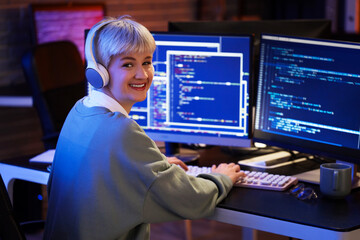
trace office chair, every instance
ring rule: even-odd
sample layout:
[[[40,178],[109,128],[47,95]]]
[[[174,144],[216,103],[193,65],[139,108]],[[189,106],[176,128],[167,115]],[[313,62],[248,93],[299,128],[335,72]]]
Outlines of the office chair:
[[[40,238],[41,234],[36,233],[44,229],[44,220],[36,221],[32,221],[20,224],[17,220],[15,215],[13,209],[11,202],[3,180],[0,174],[0,240],[25,240],[26,233],[33,233]]]
[[[22,64],[25,76],[32,92],[33,102],[39,116],[43,132],[43,141],[45,149],[55,149],[58,136],[66,117],[75,102],[87,94],[87,90],[84,69],[84,65],[77,47],[71,41],[56,41],[37,45],[25,53],[22,59]]]

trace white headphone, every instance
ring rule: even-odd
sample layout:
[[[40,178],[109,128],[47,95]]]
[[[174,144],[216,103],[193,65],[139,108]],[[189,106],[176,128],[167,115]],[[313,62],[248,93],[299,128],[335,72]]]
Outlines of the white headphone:
[[[87,67],[85,73],[87,79],[90,84],[95,88],[101,88],[107,85],[109,81],[109,75],[107,69],[101,64],[97,63],[94,56],[94,52],[93,43],[97,30],[98,30],[102,27],[112,22],[114,22],[117,20],[109,20],[101,23],[97,26],[91,29],[88,34],[86,39],[85,46],[85,56],[87,63]]]

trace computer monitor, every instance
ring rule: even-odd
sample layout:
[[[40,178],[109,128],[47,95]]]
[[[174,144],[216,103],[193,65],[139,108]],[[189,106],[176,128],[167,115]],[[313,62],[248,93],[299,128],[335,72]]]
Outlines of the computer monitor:
[[[154,78],[146,100],[133,106],[130,116],[138,122],[152,139],[157,141],[194,144],[221,145],[247,147],[251,147],[251,110],[249,103],[251,84],[250,77],[252,36],[219,35],[177,34],[176,33],[153,33],[157,46],[153,58],[153,63],[155,70]]]
[[[360,113],[359,109],[360,97],[360,70],[358,62],[360,58],[360,44],[356,43],[264,34],[261,38],[260,65],[259,71],[258,93],[256,103],[257,107],[255,117],[254,141],[258,141],[271,145],[349,162],[356,164],[360,164]]]

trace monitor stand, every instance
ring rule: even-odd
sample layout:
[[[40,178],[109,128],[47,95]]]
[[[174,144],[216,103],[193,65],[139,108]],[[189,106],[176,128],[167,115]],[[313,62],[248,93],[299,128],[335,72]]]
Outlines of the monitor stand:
[[[319,168],[312,170],[295,175],[292,176],[296,177],[301,181],[307,182],[315,184],[320,184],[320,169]],[[352,175],[352,189],[360,187],[360,173],[358,172],[360,168],[359,168],[357,164],[353,164],[346,162],[337,160],[336,162],[343,163],[349,165],[351,165],[353,170]]]
[[[274,169],[290,165],[296,163],[302,162],[308,160],[308,157],[301,157],[292,159],[293,154],[297,154],[299,152],[293,151],[293,153],[283,150],[282,151],[278,151],[254,157],[244,160],[240,160],[239,159],[238,164],[245,166],[267,170]]]
[[[169,157],[176,157],[183,161],[185,163],[191,165],[197,164],[197,160],[199,159],[200,155],[195,151],[184,149],[184,150],[180,148],[180,144],[178,143],[169,142],[165,142],[165,155]]]

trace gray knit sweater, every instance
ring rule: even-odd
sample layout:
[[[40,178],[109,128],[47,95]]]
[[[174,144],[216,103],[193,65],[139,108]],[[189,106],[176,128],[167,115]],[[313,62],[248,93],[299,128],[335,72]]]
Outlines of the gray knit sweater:
[[[185,219],[201,218],[212,214],[216,205],[225,197],[232,187],[232,183],[229,177],[219,174],[204,174],[197,178],[189,176],[177,166],[169,164],[165,157],[150,138],[144,132],[137,123],[118,112],[111,112],[107,109],[102,107],[87,107],[79,100],[69,114],[60,135],[48,184],[49,198],[48,213],[45,232],[45,239],[62,239],[86,240],[97,239],[105,240],[120,239],[149,239],[150,231],[149,223]]]

